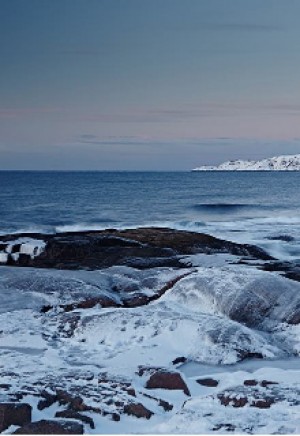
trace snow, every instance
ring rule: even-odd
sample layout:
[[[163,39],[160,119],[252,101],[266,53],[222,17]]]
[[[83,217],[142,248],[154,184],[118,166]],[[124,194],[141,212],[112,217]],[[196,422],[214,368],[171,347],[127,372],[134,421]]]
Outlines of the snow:
[[[42,240],[35,239],[31,238],[17,238],[19,239],[4,242],[0,241],[0,245],[5,245],[5,249],[0,250],[0,263],[6,264],[10,255],[16,262],[18,259],[20,254],[24,254],[29,255],[32,259],[35,257],[40,255],[44,249],[47,244]]]
[[[238,160],[228,161],[221,164],[217,166],[201,166],[194,169],[191,171],[300,171],[300,154],[295,155],[279,156],[261,160],[260,161],[248,160]]]
[[[1,383],[11,383],[10,392],[27,392],[22,401],[32,405],[34,419],[53,419],[55,412],[64,408],[57,403],[42,411],[37,409],[38,398],[29,389],[49,389],[53,385],[72,392],[78,392],[85,402],[96,407],[104,404],[108,411],[116,411],[116,405],[103,403],[108,394],[121,401],[129,401],[125,393],[99,381],[106,373],[109,379],[130,382],[136,392],[135,402],[140,402],[155,413],[149,421],[122,414],[120,422],[113,422],[110,417],[90,412],[84,413],[93,418],[97,427],[93,430],[86,426],[84,432],[97,434],[152,433],[226,433],[225,425],[231,425],[235,433],[296,433],[300,431],[300,408],[299,404],[300,374],[300,340],[299,325],[288,325],[286,319],[300,302],[300,284],[271,273],[257,270],[251,266],[232,264],[233,257],[224,254],[208,256],[202,254],[182,258],[183,262],[193,261],[192,269],[155,268],[146,270],[118,266],[97,271],[66,271],[2,266],[0,280],[1,307],[0,312],[0,367]],[[118,303],[128,295],[139,291],[151,296],[166,283],[188,271],[192,273],[180,280],[159,299],[145,306],[133,308],[106,308],[96,307],[65,312],[59,306],[89,297],[108,296]],[[146,390],[145,385],[148,376],[139,377],[137,372],[140,365],[161,367],[180,372],[191,393],[189,398],[181,391],[169,391],[162,389]],[[270,380],[279,384],[265,388],[261,387],[245,390],[250,399],[256,392],[260,395],[276,395],[279,400],[268,409],[261,409],[247,405],[242,408],[222,405],[217,396],[225,392],[243,397],[245,379]],[[196,378],[213,376],[220,383],[214,388],[199,385]],[[167,413],[152,399],[144,394],[168,401],[175,407]],[[240,361],[242,353],[262,353],[266,359]],[[175,368],[171,361],[180,356],[187,357],[188,363]],[[41,307],[48,304],[54,307],[48,313],[41,313]],[[252,315],[244,320],[236,319],[236,313],[244,317],[249,310]],[[0,397],[4,402],[8,397],[6,391],[1,391]],[[268,311],[262,316],[260,307],[267,307]]]

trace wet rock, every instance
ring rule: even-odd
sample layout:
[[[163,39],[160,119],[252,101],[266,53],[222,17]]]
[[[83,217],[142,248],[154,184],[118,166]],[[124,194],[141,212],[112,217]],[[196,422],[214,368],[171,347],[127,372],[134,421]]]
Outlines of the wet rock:
[[[32,408],[29,404],[25,403],[22,404],[18,403],[0,403],[0,432],[5,430],[12,425],[21,426],[26,424],[30,422],[31,420]]]
[[[135,417],[140,418],[150,419],[153,414],[153,412],[152,412],[140,403],[131,403],[124,406],[124,413],[135,416]]]
[[[190,396],[189,390],[186,384],[179,373],[162,371],[158,371],[152,374],[146,384],[146,389],[156,389],[161,388],[159,389],[176,390],[182,390],[186,395]]]
[[[196,379],[197,383],[203,386],[210,387],[214,387],[218,386],[219,382],[216,380],[212,378],[205,378],[201,379]]]
[[[53,235],[37,234],[28,234],[24,236],[45,241],[46,245],[44,251],[33,259],[28,255],[20,256],[15,261],[10,255],[9,264],[17,266],[29,266],[47,268],[70,269],[80,269],[84,268],[93,269],[105,268],[115,265],[122,265],[133,266],[141,269],[160,266],[183,268],[185,267],[176,256],[200,253],[226,253],[266,260],[272,260],[271,256],[258,247],[246,244],[239,244],[215,238],[209,235],[192,232],[152,227],[154,228],[141,228],[126,230],[112,230],[65,233]],[[8,235],[2,237],[3,243],[7,240],[21,238],[24,234]]]
[[[82,421],[84,423],[89,425],[91,429],[95,429],[95,425],[93,420],[92,418],[72,410],[63,410],[65,411],[60,411],[56,412],[55,417],[59,418],[63,418],[74,419]]]
[[[58,435],[63,434],[83,434],[83,425],[75,421],[66,421],[58,420],[60,421],[48,420],[42,420],[33,422],[22,427],[16,430],[13,434],[41,434],[45,435],[50,434],[54,434]]]

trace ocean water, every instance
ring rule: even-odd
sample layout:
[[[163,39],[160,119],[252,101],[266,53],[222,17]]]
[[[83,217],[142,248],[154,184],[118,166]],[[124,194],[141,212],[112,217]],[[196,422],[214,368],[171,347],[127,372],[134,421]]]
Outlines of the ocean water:
[[[140,226],[165,226],[208,233],[226,239],[239,242],[256,244],[264,248],[271,254],[281,259],[300,261],[300,172],[125,172],[20,172],[1,171],[0,176],[0,234],[34,231],[52,233],[56,232],[111,228],[124,228]]]

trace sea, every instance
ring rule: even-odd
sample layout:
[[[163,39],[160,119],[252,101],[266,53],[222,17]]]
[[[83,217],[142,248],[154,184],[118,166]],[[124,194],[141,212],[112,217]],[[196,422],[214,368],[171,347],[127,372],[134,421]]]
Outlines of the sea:
[[[1,171],[0,176],[0,235],[21,232],[38,232],[49,233],[116,228],[130,228],[144,226],[156,226],[187,230],[205,233],[236,242],[256,244],[278,259],[300,262],[300,172],[109,172]]]

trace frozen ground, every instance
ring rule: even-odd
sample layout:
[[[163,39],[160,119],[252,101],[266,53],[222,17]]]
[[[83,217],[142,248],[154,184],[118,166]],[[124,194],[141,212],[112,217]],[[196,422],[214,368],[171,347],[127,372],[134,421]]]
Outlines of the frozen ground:
[[[300,283],[281,277],[275,273],[260,271],[250,266],[235,264],[236,258],[222,254],[208,256],[204,254],[185,257],[187,269],[157,268],[141,270],[124,266],[94,271],[66,271],[10,267],[2,266],[0,278],[1,305],[0,310],[0,369],[1,379],[0,396],[1,402],[19,400],[33,405],[33,420],[55,417],[56,413],[70,407],[70,401],[57,398],[47,407],[41,408],[42,391],[54,396],[58,389],[73,397],[80,397],[86,407],[81,413],[93,419],[95,428],[85,423],[85,433],[228,433],[300,433],[300,367],[299,363],[300,343],[300,328],[296,321],[300,306]],[[150,375],[159,368],[179,373],[186,384],[191,395],[186,395],[182,390],[150,389],[146,388]],[[158,300],[135,307],[121,307],[129,296],[140,295],[153,296],[168,283],[173,283]],[[119,307],[91,307],[70,309],[72,303],[100,296],[110,298]],[[149,420],[124,413],[126,404],[141,404],[154,414]],[[196,381],[205,378],[214,379],[214,386],[205,386]],[[164,410],[161,399],[172,406],[172,410]],[[186,358],[186,363],[173,364],[179,358]],[[11,434],[14,426],[4,431]]]

